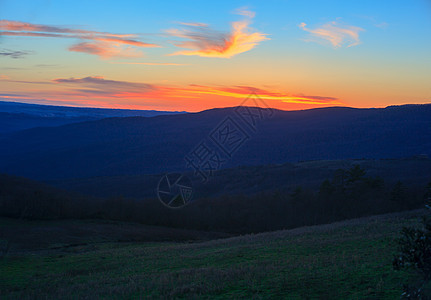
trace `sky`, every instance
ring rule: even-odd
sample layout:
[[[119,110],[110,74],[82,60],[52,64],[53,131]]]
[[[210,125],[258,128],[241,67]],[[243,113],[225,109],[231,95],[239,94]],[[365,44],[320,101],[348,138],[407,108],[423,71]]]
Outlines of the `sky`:
[[[342,1],[273,0],[261,1],[50,1],[0,1],[0,101],[72,106],[180,111],[194,112],[217,107],[239,106],[250,94],[256,95],[268,106],[280,109],[291,110],[333,106],[366,107],[385,107],[391,105],[431,103],[431,0],[389,1],[382,0]]]

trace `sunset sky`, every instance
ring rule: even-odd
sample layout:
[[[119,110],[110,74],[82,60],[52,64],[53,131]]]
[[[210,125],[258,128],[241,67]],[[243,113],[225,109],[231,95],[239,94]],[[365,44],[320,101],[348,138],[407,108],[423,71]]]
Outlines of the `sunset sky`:
[[[0,101],[75,106],[165,110],[194,112],[216,107],[237,106],[249,94],[253,92],[263,99],[269,106],[282,109],[301,109],[331,106],[374,107],[412,103],[431,103],[431,0],[393,1],[294,1],[124,1],[0,1]]]

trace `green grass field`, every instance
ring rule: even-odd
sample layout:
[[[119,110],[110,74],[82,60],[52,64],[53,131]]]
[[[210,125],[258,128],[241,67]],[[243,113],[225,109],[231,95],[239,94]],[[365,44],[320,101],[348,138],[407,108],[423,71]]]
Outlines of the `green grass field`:
[[[0,260],[0,299],[67,298],[75,299],[116,298],[128,299],[137,298],[181,298],[185,299],[202,298],[231,298],[344,299],[396,299],[400,297],[402,284],[409,275],[392,269],[392,260],[396,250],[396,239],[403,226],[417,224],[422,211],[410,212],[365,218],[325,225],[252,235],[195,242],[116,242],[106,239],[101,242],[93,237],[81,244],[61,247],[45,249],[13,250]],[[31,222],[3,220],[0,226],[8,226],[9,231],[28,226]],[[58,220],[52,224],[58,227]],[[86,221],[73,221],[77,223]]]

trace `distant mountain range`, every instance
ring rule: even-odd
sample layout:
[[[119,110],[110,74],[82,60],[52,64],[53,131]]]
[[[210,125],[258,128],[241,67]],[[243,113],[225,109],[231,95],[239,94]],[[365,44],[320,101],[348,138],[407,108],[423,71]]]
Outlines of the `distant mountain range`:
[[[0,137],[0,171],[31,178],[47,180],[101,176],[117,176],[147,174],[187,170],[192,170],[191,164],[187,167],[185,157],[194,158],[193,164],[197,165],[199,159],[208,162],[209,158],[220,163],[219,168],[225,168],[246,165],[278,164],[310,160],[372,158],[397,158],[423,154],[431,156],[431,105],[405,105],[374,109],[360,109],[337,107],[296,111],[284,111],[241,107],[233,108],[214,109],[196,113],[166,115],[151,117],[116,117],[46,128],[32,128]]]
[[[149,110],[108,109],[98,108],[72,107],[42,105],[0,101],[0,134],[12,132],[37,127],[50,127],[85,121],[97,120],[110,117],[127,117],[134,116],[151,117],[159,115],[185,113],[183,112],[172,112]]]

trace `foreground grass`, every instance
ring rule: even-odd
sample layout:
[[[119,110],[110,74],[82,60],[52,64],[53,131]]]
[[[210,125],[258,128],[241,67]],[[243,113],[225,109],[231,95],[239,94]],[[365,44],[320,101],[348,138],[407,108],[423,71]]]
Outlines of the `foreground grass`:
[[[396,248],[395,240],[402,226],[417,224],[417,216],[422,212],[408,213],[373,217],[320,226],[194,243],[165,243],[161,242],[88,244],[53,253],[25,253],[9,255],[0,260],[0,298],[10,299],[43,298],[55,299],[60,298],[185,298],[277,298],[300,299],[395,299],[400,297],[402,284],[408,274],[393,271],[391,262]]]

